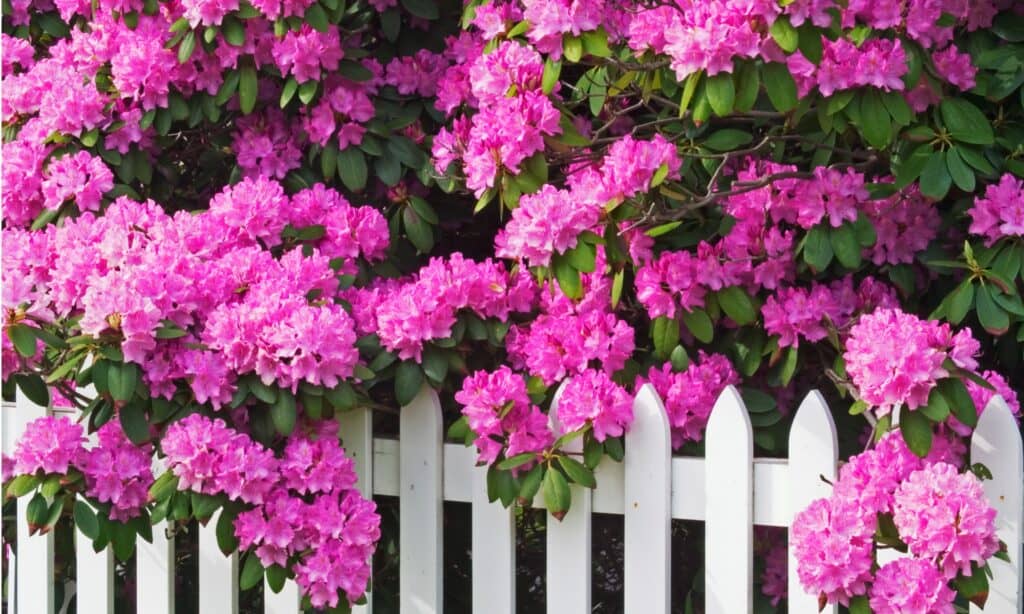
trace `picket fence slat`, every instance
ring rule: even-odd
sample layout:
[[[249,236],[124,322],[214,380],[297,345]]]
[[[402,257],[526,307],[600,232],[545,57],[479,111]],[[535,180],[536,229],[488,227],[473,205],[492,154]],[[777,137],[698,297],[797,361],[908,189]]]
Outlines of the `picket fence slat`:
[[[137,540],[136,557],[136,565],[137,603],[146,603],[146,614],[172,614],[175,610],[174,553],[174,537],[168,533],[170,525],[167,521],[162,521],[153,526],[153,543],[148,543],[143,540]]]
[[[26,496],[17,500],[17,554],[15,571],[17,586],[17,607],[20,613],[49,613],[54,611],[54,594],[53,571],[54,541],[53,531],[43,535],[30,536],[26,521],[27,509],[30,497]],[[21,436],[30,422],[47,414],[46,408],[35,405],[19,391],[16,398],[15,417],[12,426],[12,434],[15,440]]]
[[[624,479],[624,597],[625,611],[655,614],[668,614],[670,607],[671,537],[671,456],[672,450],[669,424],[665,408],[651,384],[644,384],[634,401],[634,421],[625,438]]]
[[[1003,399],[997,395],[990,401],[980,417],[971,442],[971,462],[986,465],[993,477],[983,482],[986,496],[997,511],[996,526],[998,535],[1008,546],[1009,563],[993,558],[990,563],[993,575],[989,588],[988,600],[984,612],[1008,613],[1024,611],[1022,603],[1022,586],[1024,579],[1022,568],[1024,529],[1024,452],[1016,421]],[[971,612],[977,614],[983,611],[972,604]]]
[[[603,462],[594,473],[599,485],[594,492],[574,486],[572,511],[561,522],[547,517],[548,611],[587,613],[591,610],[591,513],[623,514],[625,545],[625,611],[658,614],[668,611],[670,572],[670,518],[706,521],[705,597],[707,614],[752,612],[752,525],[789,526],[795,513],[816,498],[828,495],[836,475],[838,445],[830,410],[819,393],[811,391],[798,409],[789,433],[789,459],[754,459],[750,419],[737,391],[729,386],[717,400],[706,431],[705,458],[671,457],[670,431],[660,398],[647,386],[635,398],[635,425],[627,437],[625,463]],[[440,614],[443,610],[442,501],[472,503],[473,612],[508,614],[515,611],[515,512],[487,501],[486,468],[476,468],[474,448],[443,443],[441,407],[437,395],[426,387],[400,415],[401,440],[372,438],[372,412],[360,408],[338,418],[347,454],[353,459],[362,493],[400,497],[400,611],[404,614]],[[985,613],[1021,614],[1024,511],[1024,452],[1016,421],[1001,398],[995,397],[982,415],[971,444],[971,462],[985,464],[994,477],[984,482],[985,493],[997,511],[997,530],[1009,549],[1010,562],[990,561],[994,574]],[[15,614],[54,613],[53,534],[29,537],[24,517],[29,496],[18,501],[18,554],[7,593]],[[167,523],[154,526],[153,544],[137,541],[136,571],[138,603],[146,603],[146,614],[169,614],[175,610],[174,539],[166,534]],[[199,531],[199,614],[237,614],[238,556],[225,557],[216,545],[215,518]],[[76,534],[76,577],[72,587],[81,611],[111,613],[113,557],[108,551],[93,553],[90,541]],[[15,404],[6,404],[2,419],[4,452],[10,454],[28,422],[48,412],[20,396]],[[265,614],[293,614],[299,610],[298,588],[290,581],[281,595],[266,591]],[[816,596],[803,594],[790,556],[789,611],[794,614],[818,612]],[[355,608],[359,614],[371,614],[372,604]],[[577,439],[569,450],[579,452],[582,442]],[[838,608],[829,605],[823,612],[835,614]],[[531,505],[545,507],[540,495]]]
[[[570,509],[560,521],[548,515],[546,531],[546,581],[547,613],[552,614],[583,614],[591,612],[591,559],[592,505],[591,490],[575,484],[570,484],[571,502]],[[552,429],[555,434],[562,433],[557,420],[557,406],[567,383],[563,383],[553,397],[549,414]],[[564,446],[564,451],[570,453],[582,453],[582,438],[577,438]],[[557,470],[553,466],[549,471]]]
[[[342,413],[338,418],[339,429],[347,455],[353,460],[354,468],[358,476],[357,487],[364,497],[373,498],[374,455],[373,448],[373,414],[369,409],[359,408]],[[357,605],[352,608],[353,614],[369,614],[373,611],[372,606],[372,591],[367,596],[367,603],[363,605]]]
[[[738,588],[752,586],[753,526],[753,433],[748,413],[738,392],[733,386],[728,386],[717,400],[707,425],[705,453],[706,457],[705,586],[706,613],[711,614],[739,614],[752,612],[752,591],[736,589]]]
[[[503,614],[515,614],[515,527],[514,510],[489,501],[487,493],[487,466],[473,467],[473,491],[471,537],[472,545],[472,607],[474,613]]]
[[[274,593],[265,580],[264,591],[264,610],[265,614],[298,614],[300,611],[300,597],[299,588],[295,581],[288,579],[280,592]]]
[[[835,424],[825,400],[816,389],[807,395],[797,411],[789,434],[788,489],[788,508],[791,514],[784,526],[792,525],[792,517],[816,499],[829,496],[831,488],[824,480],[835,482],[838,456],[838,444]],[[788,559],[788,601],[790,614],[814,614],[819,612],[818,596],[806,593],[799,582],[795,557],[790,549]],[[826,614],[834,614],[838,611],[835,605],[829,605],[820,611]]]
[[[443,552],[442,548],[443,498],[442,466],[443,456],[443,423],[440,403],[435,392],[425,386],[408,406],[402,407],[400,415],[400,433],[406,435],[400,439],[399,482],[400,486],[399,559],[400,610],[402,614],[435,614],[443,611]]]
[[[238,614],[238,553],[226,556],[220,551],[216,537],[216,518],[212,518],[205,526],[199,525],[199,614]]]

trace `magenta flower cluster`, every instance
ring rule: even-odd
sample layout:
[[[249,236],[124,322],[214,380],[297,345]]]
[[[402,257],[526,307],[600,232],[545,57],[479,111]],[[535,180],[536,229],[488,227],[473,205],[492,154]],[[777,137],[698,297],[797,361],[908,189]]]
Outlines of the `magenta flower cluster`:
[[[817,500],[795,517],[791,537],[800,583],[809,593],[821,595],[827,602],[847,604],[854,597],[866,595],[876,612],[951,612],[954,595],[950,582],[959,574],[971,575],[973,564],[980,568],[1000,549],[994,526],[995,510],[989,506],[979,479],[971,473],[961,473],[952,465],[932,457],[921,460],[907,449],[898,433],[886,435],[874,448],[855,456],[842,467],[831,497]],[[899,559],[873,571],[879,513],[890,518],[902,542],[908,546],[910,558]]]
[[[351,462],[338,442],[338,424],[327,420],[307,432],[300,427],[289,437],[280,458],[245,434],[228,427],[223,421],[194,414],[169,426],[163,442],[168,469],[179,479],[179,488],[210,495],[222,495],[252,505],[235,519],[235,532],[242,550],[251,550],[264,566],[278,565],[292,571],[298,584],[315,607],[335,607],[343,594],[351,604],[364,594],[371,572],[369,560],[381,532],[374,502],[364,499],[355,489],[357,479]]]
[[[999,183],[988,186],[983,197],[976,198],[973,206],[968,212],[972,220],[969,229],[971,233],[985,237],[986,243],[990,245],[1005,237],[1016,238],[1024,236],[1024,182],[1007,173],[1000,179]]]
[[[698,359],[690,363],[684,371],[675,372],[670,364],[664,364],[660,369],[652,366],[645,379],[652,384],[664,403],[672,433],[672,444],[675,449],[688,441],[698,442],[702,440],[705,427],[718,397],[726,386],[740,384],[739,375],[725,356],[714,354],[709,355],[701,351]],[[641,377],[637,383],[637,388],[645,382]]]
[[[466,378],[460,391],[455,394],[455,400],[462,405],[462,415],[466,417],[469,427],[477,436],[474,443],[478,451],[478,462],[493,463],[503,451],[509,457],[527,453],[540,453],[553,443],[553,438],[546,415],[535,405],[530,402],[524,378],[505,365],[493,372],[477,371]]]
[[[124,522],[138,516],[148,501],[148,491],[153,482],[151,444],[137,446],[127,439],[117,419],[106,423],[95,433],[95,441],[90,445],[87,441],[82,427],[65,416],[48,416],[33,420],[27,426],[14,451],[12,475],[54,474],[63,476],[77,470],[85,479],[84,495],[109,506],[111,519]]]

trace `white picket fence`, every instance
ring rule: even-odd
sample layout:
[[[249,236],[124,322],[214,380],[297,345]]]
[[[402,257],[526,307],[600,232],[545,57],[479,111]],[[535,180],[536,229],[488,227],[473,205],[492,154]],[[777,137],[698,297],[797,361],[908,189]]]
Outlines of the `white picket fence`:
[[[795,512],[830,491],[822,477],[831,480],[836,476],[837,449],[835,425],[821,394],[812,391],[798,408],[789,437],[789,460],[753,458],[753,434],[746,407],[732,386],[720,395],[706,430],[706,458],[672,457],[669,426],[661,401],[651,386],[645,385],[634,400],[635,422],[626,437],[626,456],[621,464],[604,459],[596,473],[599,488],[589,491],[574,485],[572,509],[561,522],[547,522],[547,612],[554,614],[583,614],[591,611],[591,513],[624,515],[624,601],[626,614],[667,614],[670,610],[670,521],[678,519],[706,522],[706,613],[712,614],[750,613],[753,606],[753,525],[789,527]],[[487,501],[485,469],[474,466],[475,450],[443,442],[441,405],[435,392],[426,387],[400,414],[400,440],[373,438],[369,411],[352,411],[342,419],[346,447],[356,463],[362,492],[401,498],[399,556],[401,614],[430,614],[443,612],[442,502],[449,501],[472,503],[472,603],[475,614],[512,614],[515,610],[515,528],[513,511]],[[986,614],[1009,614],[1022,612],[1022,527],[1024,523],[1024,454],[1016,422],[1004,402],[998,397],[987,406],[971,442],[971,461],[985,463],[994,478],[985,482],[986,493],[996,510],[1000,538],[1009,545],[1010,563],[995,560]],[[34,614],[54,612],[53,535],[29,537],[24,523],[19,521],[16,581],[9,583],[16,614]],[[238,612],[237,556],[225,557],[218,550],[212,521],[199,535],[199,614],[232,614]],[[138,541],[136,578],[140,613],[168,614],[174,611],[173,545],[158,525],[152,544]],[[109,552],[94,553],[87,539],[77,537],[77,601],[79,614],[113,614],[113,555]],[[9,453],[25,424],[46,411],[23,399],[3,410],[3,449]],[[818,613],[817,598],[801,591],[791,555],[789,578],[789,613]],[[266,591],[265,614],[294,614],[299,610],[297,589],[291,581],[279,595]],[[372,600],[355,610],[363,614],[373,612]],[[24,513],[27,497],[19,502],[19,515]]]

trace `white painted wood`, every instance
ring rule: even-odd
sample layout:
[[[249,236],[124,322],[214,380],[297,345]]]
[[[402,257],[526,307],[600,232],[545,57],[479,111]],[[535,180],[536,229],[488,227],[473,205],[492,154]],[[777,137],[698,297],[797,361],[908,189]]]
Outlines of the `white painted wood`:
[[[54,611],[53,557],[54,549],[53,531],[43,535],[29,536],[29,530],[26,521],[27,507],[32,495],[25,495],[17,500],[17,533],[18,555],[16,560],[17,604],[17,611],[22,614],[49,613]],[[47,408],[36,405],[22,394],[19,389],[17,396],[14,421],[12,425],[12,434],[15,441],[22,435],[30,422],[47,414]]]
[[[753,540],[753,447],[752,428],[747,411],[737,390],[729,385],[717,400],[707,426],[705,451],[707,463],[705,475],[707,496],[706,505],[705,601],[707,614],[739,614],[752,612]]]
[[[210,519],[206,526],[199,526],[199,614],[238,614],[238,557],[236,553],[226,557],[220,550],[217,542],[215,529],[217,517]]]
[[[591,561],[592,507],[591,490],[576,484],[570,484],[571,504],[569,511],[560,521],[548,514],[546,533],[546,581],[547,613],[552,614],[589,614],[591,610],[591,582],[592,568]],[[553,398],[549,414],[553,431],[557,434],[561,432],[556,416],[558,402],[566,384],[564,382]],[[582,439],[578,438],[563,447],[566,452],[582,453]]]
[[[490,503],[487,494],[487,466],[472,467],[473,492],[471,534],[472,544],[472,611],[476,614],[515,614],[515,531],[514,508],[505,508],[498,502]]]
[[[401,409],[400,420],[401,439],[399,444],[400,522],[399,570],[400,574],[400,614],[441,614],[443,610],[443,553],[442,549],[443,499],[442,465],[443,459],[443,423],[440,403],[436,393],[425,384],[412,402]]]
[[[990,581],[988,600],[984,612],[1011,613],[1024,611],[1022,604],[1022,585],[1024,578],[1022,571],[1024,528],[1024,453],[1018,425],[1003,399],[997,395],[989,403],[980,417],[971,443],[971,463],[983,463],[991,471],[992,479],[983,482],[985,492],[992,506],[997,510],[996,527],[1000,539],[1007,544],[1010,563],[993,558],[990,562],[993,577]],[[971,604],[971,613],[981,613],[981,609]]]
[[[100,614],[114,614],[114,558],[111,547],[107,547],[98,553],[93,550],[92,540],[75,530],[76,578],[77,607],[79,611]],[[145,543],[140,538],[138,544]]]
[[[274,593],[265,579],[264,582],[264,610],[265,614],[298,614],[300,611],[300,599],[299,588],[294,580],[288,579],[282,589],[279,593]]]
[[[667,414],[662,402],[651,384],[644,384],[633,402],[634,422],[625,437],[624,478],[624,597],[625,611],[655,614],[668,614],[670,607],[671,537],[671,437]]]
[[[374,459],[373,444],[373,415],[371,410],[363,408],[357,408],[338,415],[339,430],[343,445],[348,456],[353,459],[355,470],[358,476],[357,487],[364,497],[373,498],[374,475],[373,466]],[[372,592],[367,592],[366,597],[367,601],[366,605],[357,605],[352,608],[353,614],[370,614],[372,610]]]
[[[145,604],[145,614],[171,614],[175,612],[174,551],[174,537],[168,533],[169,525],[168,521],[161,521],[152,527],[153,539],[152,544],[139,539],[136,548],[136,588],[137,603]]]
[[[792,517],[817,499],[831,495],[831,487],[822,478],[834,483],[837,472],[838,448],[836,428],[829,409],[824,399],[817,390],[813,390],[806,397],[797,411],[789,435],[789,473],[788,506],[791,515],[785,526],[791,525]],[[797,575],[796,558],[790,549],[788,568],[788,601],[790,614],[815,614],[819,612],[817,596],[806,593],[801,586]],[[821,611],[827,614],[834,614],[838,611],[836,605],[828,605]],[[780,499],[787,494],[785,490],[771,490],[772,495]],[[760,487],[760,482],[755,480],[755,493]]]

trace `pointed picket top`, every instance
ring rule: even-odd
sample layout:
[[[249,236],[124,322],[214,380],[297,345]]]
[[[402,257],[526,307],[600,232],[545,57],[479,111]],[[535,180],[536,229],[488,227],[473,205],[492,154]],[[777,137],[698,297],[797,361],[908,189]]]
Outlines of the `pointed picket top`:
[[[730,385],[725,388],[715,403],[706,431],[705,457],[706,461],[705,587],[706,610],[707,614],[740,614],[753,612],[752,591],[736,588],[753,586],[753,431],[747,410],[737,389]]]
[[[670,609],[671,535],[671,436],[667,413],[659,396],[652,385],[648,383],[643,385],[635,397],[633,405],[633,424],[625,436],[624,479],[624,597],[625,611],[655,614],[668,614]]]
[[[399,566],[400,610],[402,614],[437,614],[443,611],[443,541],[442,537],[443,513],[443,422],[441,405],[436,392],[425,383],[411,402],[400,410],[399,475],[400,491]]]
[[[988,601],[983,612],[1022,612],[1022,581],[1024,581],[1022,539],[1024,535],[1024,451],[1017,422],[1002,396],[995,395],[981,414],[971,442],[971,463],[982,463],[993,477],[982,484],[990,504],[997,510],[996,525],[998,536],[1008,547],[1009,562],[993,559],[989,561],[994,576],[990,581]],[[979,613],[983,611],[972,604],[970,612]]]
[[[552,614],[563,614],[569,612],[591,612],[591,559],[592,503],[591,490],[576,484],[570,484],[571,504],[569,512],[559,521],[548,513],[546,535],[547,554],[546,564],[547,613]],[[557,410],[560,399],[570,379],[566,379],[555,392],[549,411],[549,424],[556,435],[562,431],[557,418]],[[563,449],[568,452],[582,452],[582,438],[578,438],[565,445]]]
[[[835,424],[827,404],[818,390],[812,390],[805,398],[796,412],[789,436],[789,457],[788,461],[790,510],[794,516],[816,499],[829,496],[832,487],[821,478],[833,483],[836,477],[838,454],[838,444]],[[819,612],[817,595],[812,595],[805,592],[799,582],[795,556],[790,548],[788,581],[789,609],[790,614],[814,614]],[[837,606],[828,604],[821,612],[836,614]]]

